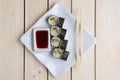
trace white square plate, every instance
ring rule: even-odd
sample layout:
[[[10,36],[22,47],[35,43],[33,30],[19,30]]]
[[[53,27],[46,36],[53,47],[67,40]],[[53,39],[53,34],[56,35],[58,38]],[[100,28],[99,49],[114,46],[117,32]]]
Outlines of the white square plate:
[[[58,3],[52,8],[42,17],[25,33],[21,38],[21,42],[25,45],[27,49],[31,51],[31,52],[44,66],[48,68],[48,69],[54,77],[59,77],[69,69],[76,63],[75,50],[75,21],[76,23],[75,17],[60,3]],[[33,38],[32,33],[33,28],[40,28],[40,26],[45,26],[43,27],[48,28],[50,27],[46,20],[50,15],[54,15],[65,18],[65,21],[63,25],[63,28],[67,29],[67,33],[66,34],[65,39],[69,41],[68,42],[66,50],[70,52],[70,54],[67,61],[65,61],[58,59],[54,58],[49,52],[34,52],[33,49],[33,40],[32,42]],[[92,36],[84,27],[83,32],[83,46],[84,52],[88,50],[89,48],[95,44],[95,40],[94,36]]]

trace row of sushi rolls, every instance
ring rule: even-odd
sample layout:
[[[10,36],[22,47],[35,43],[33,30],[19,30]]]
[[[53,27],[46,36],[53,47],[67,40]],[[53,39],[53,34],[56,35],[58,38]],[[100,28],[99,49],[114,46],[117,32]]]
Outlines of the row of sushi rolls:
[[[51,27],[50,27],[51,41],[52,51],[51,49],[52,54],[54,57],[59,59],[67,61],[66,60],[68,59],[69,53],[70,52],[66,51],[68,40],[66,40],[64,39],[66,34],[67,30],[63,28],[63,26],[65,19],[64,18],[53,15],[52,15],[48,17],[48,22]]]

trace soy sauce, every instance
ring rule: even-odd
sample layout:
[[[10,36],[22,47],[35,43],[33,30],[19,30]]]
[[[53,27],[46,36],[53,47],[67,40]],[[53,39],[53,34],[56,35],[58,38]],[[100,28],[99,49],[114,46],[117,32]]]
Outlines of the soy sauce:
[[[36,31],[36,44],[37,48],[48,48],[48,31],[46,30],[39,30],[41,31]]]

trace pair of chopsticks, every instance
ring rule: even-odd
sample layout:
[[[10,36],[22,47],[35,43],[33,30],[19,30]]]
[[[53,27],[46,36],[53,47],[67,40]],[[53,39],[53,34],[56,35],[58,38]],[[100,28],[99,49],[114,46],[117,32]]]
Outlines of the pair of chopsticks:
[[[79,61],[80,60],[80,64],[82,62],[83,59],[82,58],[83,58],[83,45],[82,42],[84,42],[82,41],[83,39],[82,39],[82,16],[81,16],[81,13],[79,13],[76,11],[76,60],[77,60],[77,64]],[[80,43],[78,43],[78,40],[80,41]],[[81,32],[79,33],[79,31]],[[81,46],[79,47],[79,45]],[[80,34],[80,35],[77,35]],[[79,37],[79,36],[81,36]],[[80,49],[79,49],[80,48]]]

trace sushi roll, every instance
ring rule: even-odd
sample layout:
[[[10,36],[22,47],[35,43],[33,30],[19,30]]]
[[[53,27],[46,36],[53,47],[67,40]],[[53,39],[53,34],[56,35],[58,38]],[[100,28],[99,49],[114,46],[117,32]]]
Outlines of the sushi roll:
[[[64,51],[62,56],[61,59],[66,61],[68,59],[69,53],[68,51]]]
[[[58,37],[53,37],[51,41],[51,45],[54,47],[59,47],[60,43],[60,38]]]
[[[59,26],[61,28],[63,25],[65,19],[60,17],[58,19],[57,26]]]
[[[56,58],[61,58],[63,54],[62,50],[58,48],[55,48],[53,51],[53,56]]]
[[[48,18],[48,23],[53,26],[57,25],[58,21],[58,17],[57,16],[53,16],[53,15]]]
[[[62,48],[60,49],[65,50],[67,46],[68,41],[66,40],[61,40],[61,42],[59,48]]]
[[[61,29],[61,32],[59,36],[61,39],[64,39],[65,36],[67,31],[66,29]]]
[[[61,28],[63,25],[65,19],[61,17],[58,17],[53,15],[48,18],[48,23],[52,26],[57,26]]]
[[[51,29],[51,35],[54,36],[58,36],[61,32],[61,28],[60,28],[56,26],[52,26]]]

